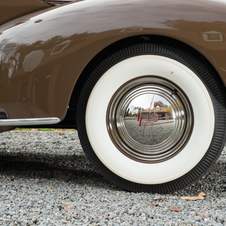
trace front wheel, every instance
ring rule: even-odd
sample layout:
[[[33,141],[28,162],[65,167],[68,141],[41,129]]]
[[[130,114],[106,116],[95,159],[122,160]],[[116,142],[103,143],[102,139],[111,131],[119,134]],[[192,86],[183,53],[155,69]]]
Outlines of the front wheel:
[[[89,160],[106,179],[127,190],[134,191],[145,191],[165,193],[180,189],[194,182],[216,161],[224,146],[225,124],[225,98],[222,86],[215,72],[196,57],[181,50],[158,44],[138,44],[126,48],[113,54],[97,66],[90,75],[82,90],[78,106],[77,118],[79,137],[84,150]]]

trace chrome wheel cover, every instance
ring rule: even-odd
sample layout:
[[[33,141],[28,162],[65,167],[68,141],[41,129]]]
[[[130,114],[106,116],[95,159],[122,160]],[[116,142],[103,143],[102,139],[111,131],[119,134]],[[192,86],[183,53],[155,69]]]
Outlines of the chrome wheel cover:
[[[188,98],[179,87],[178,87],[170,81],[156,76],[145,76],[129,81],[123,85],[116,91],[111,100],[108,107],[106,119],[108,131],[111,138],[118,150],[128,157],[136,161],[146,163],[155,163],[165,161],[171,158],[180,152],[189,140],[193,129],[193,122],[194,120],[192,108]]]

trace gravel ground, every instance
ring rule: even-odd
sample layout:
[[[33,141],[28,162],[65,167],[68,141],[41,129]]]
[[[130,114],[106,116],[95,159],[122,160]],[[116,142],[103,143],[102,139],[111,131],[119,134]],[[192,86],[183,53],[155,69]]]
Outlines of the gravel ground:
[[[208,173],[194,185],[180,191],[165,195],[145,193],[137,193],[127,192],[109,183],[90,165],[83,152],[76,132],[40,132],[36,131],[27,132],[14,131],[0,134],[0,225],[226,225],[226,149],[218,161]],[[182,196],[197,196],[202,190],[206,195],[206,200],[186,201],[179,198]],[[169,209],[177,207],[182,212],[176,212]]]
[[[140,143],[147,145],[154,145],[159,144],[163,142],[168,138],[169,138],[175,128],[175,124],[173,120],[157,120],[159,121],[153,123],[153,128],[149,123],[149,126],[139,126],[139,122],[136,120],[125,120],[125,126],[127,130],[127,131],[133,139]]]

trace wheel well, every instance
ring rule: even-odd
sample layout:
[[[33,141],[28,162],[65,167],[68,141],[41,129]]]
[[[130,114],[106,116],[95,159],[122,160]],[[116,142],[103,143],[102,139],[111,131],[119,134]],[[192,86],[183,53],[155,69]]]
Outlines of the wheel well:
[[[188,45],[182,42],[168,37],[155,35],[142,35],[140,36],[135,36],[123,39],[112,44],[104,49],[95,56],[89,63],[85,68],[81,74],[73,90],[70,101],[69,105],[69,109],[65,118],[63,121],[68,121],[69,118],[73,119],[73,123],[71,119],[70,122],[70,127],[76,128],[76,117],[77,105],[79,97],[79,95],[87,79],[90,74],[99,63],[110,55],[119,50],[135,44],[142,43],[152,43],[169,45],[173,47],[180,48],[194,55],[202,60],[210,70],[214,70],[216,74],[218,74],[216,71],[206,58],[200,53],[199,52]],[[222,81],[221,80],[222,85],[223,85]],[[221,81],[220,77],[220,75],[219,78]]]

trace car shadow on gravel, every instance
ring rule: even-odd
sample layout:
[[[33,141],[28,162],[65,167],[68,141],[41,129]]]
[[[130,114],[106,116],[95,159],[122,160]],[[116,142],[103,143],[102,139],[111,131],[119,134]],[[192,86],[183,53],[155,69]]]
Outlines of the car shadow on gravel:
[[[11,182],[17,178],[26,178],[38,180],[56,180],[60,182],[72,183],[84,185],[88,186],[103,187],[112,190],[122,190],[111,184],[100,175],[88,161],[85,155],[75,156],[77,155],[69,156],[55,155],[36,154],[28,155],[24,155],[16,153],[4,154],[0,153],[0,179],[1,175],[6,176]]]
[[[60,182],[72,183],[84,185],[89,186],[95,186],[106,189],[115,190],[123,190],[115,186],[110,183],[101,176],[88,161],[84,153],[76,155],[48,154],[39,154],[35,153],[29,154],[26,153],[22,155],[22,154],[17,152],[13,153],[8,153],[2,152],[0,155],[0,175],[8,176],[8,180],[15,180],[15,178],[28,178],[38,180],[56,180]],[[218,160],[209,171],[206,175],[201,178],[194,184],[178,192],[184,194],[192,193],[198,190],[208,193],[210,193],[215,190],[222,192],[226,192],[226,162],[224,161]]]

